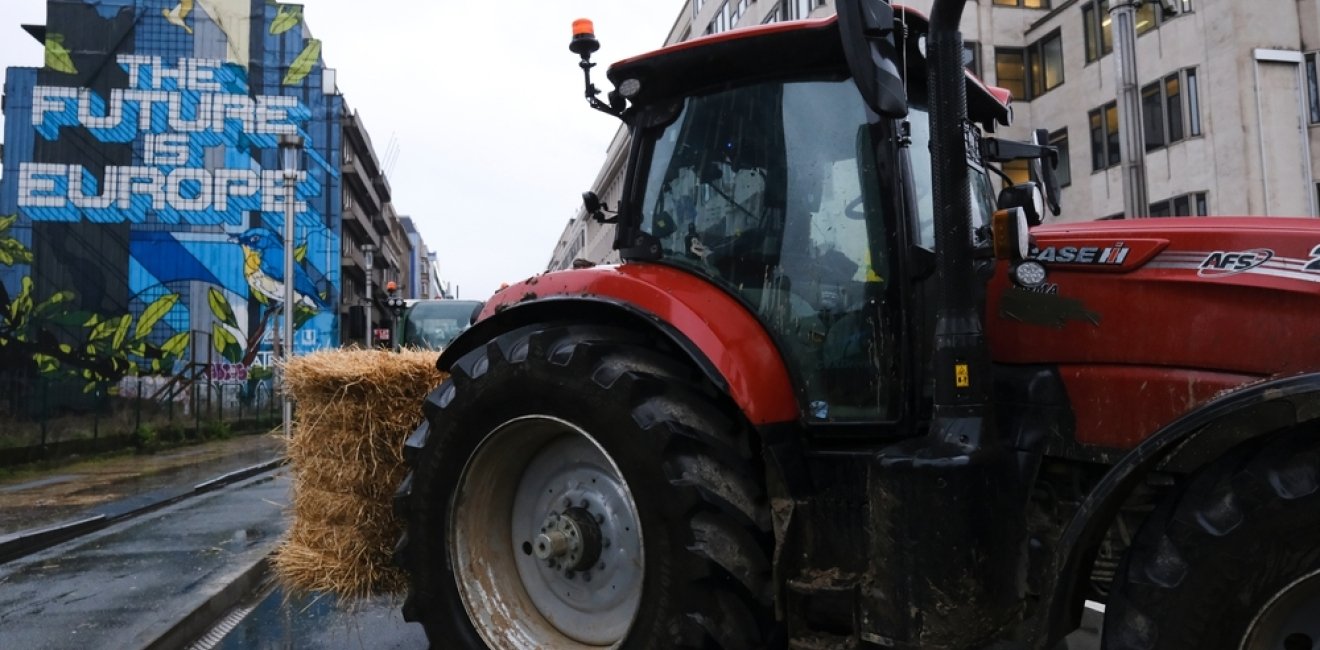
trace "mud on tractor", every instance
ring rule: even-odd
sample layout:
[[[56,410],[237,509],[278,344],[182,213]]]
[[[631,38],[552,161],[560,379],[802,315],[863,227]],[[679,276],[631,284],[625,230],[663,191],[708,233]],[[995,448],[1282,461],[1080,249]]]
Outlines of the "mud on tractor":
[[[412,580],[404,616],[421,623],[437,648],[1052,648],[1078,624],[1085,600],[1105,603],[1105,648],[1313,648],[1320,638],[1320,221],[1271,218],[1198,218],[1036,225],[1055,201],[1051,147],[991,137],[1011,117],[1008,93],[979,83],[962,66],[961,0],[935,0],[930,17],[876,0],[839,0],[837,17],[742,29],[684,42],[612,65],[604,100],[590,79],[596,40],[588,23],[576,24],[571,49],[580,56],[589,104],[624,121],[631,135],[623,197],[609,217],[591,194],[588,210],[616,224],[622,264],[543,274],[500,291],[437,362],[452,377],[426,399],[425,421],[406,444],[410,472],[395,501],[408,526],[396,554]],[[993,194],[995,162],[1031,159],[1040,181]]]

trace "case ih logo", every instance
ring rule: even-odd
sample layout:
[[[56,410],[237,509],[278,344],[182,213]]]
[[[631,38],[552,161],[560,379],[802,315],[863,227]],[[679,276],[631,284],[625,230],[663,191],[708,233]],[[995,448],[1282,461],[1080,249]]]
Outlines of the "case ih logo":
[[[1033,256],[1036,261],[1069,264],[1104,265],[1123,265],[1131,250],[1126,245],[1119,243],[1112,246],[1067,246],[1059,247],[1051,246],[1040,250]]]
[[[1263,265],[1274,257],[1274,251],[1267,249],[1252,249],[1244,251],[1216,251],[1209,254],[1200,264],[1198,268],[1198,277],[1212,277],[1230,275],[1245,272]]]

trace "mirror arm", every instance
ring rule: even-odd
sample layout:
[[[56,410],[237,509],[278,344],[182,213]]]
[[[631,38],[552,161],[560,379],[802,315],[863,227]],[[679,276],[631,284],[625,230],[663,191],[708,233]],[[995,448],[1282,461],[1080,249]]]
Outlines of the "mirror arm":
[[[1051,165],[1057,164],[1058,151],[1056,147],[1048,145],[1042,145],[991,138],[984,138],[981,142],[982,155],[984,159],[993,162],[1006,162],[1025,159],[1038,159],[1047,158]]]
[[[579,65],[584,74],[585,96],[590,106],[595,109],[623,120],[623,105],[622,97],[612,92],[609,96],[611,103],[607,104],[599,99],[600,90],[593,85],[590,76],[590,70],[597,65],[590,61],[589,54],[583,54]]]

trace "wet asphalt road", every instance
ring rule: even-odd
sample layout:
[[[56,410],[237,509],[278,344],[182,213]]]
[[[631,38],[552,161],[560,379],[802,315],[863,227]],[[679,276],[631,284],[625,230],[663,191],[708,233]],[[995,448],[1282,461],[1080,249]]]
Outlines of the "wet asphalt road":
[[[283,473],[265,476],[188,500],[0,566],[0,628],[4,647],[31,650],[81,648],[134,649],[147,647],[269,553],[286,528],[284,510],[289,491],[289,478]]]

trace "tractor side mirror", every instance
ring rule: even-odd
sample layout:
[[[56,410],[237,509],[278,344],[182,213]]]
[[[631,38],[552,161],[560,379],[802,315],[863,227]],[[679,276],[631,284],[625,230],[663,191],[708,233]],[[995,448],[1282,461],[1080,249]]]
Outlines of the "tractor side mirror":
[[[857,87],[870,108],[877,114],[889,117],[905,117],[908,111],[905,85],[895,62],[898,58],[893,8],[886,2],[875,0],[838,0],[836,10],[844,54]]]
[[[1033,134],[1033,143],[1042,148],[1043,155],[1030,162],[1036,177],[1043,185],[1044,197],[1052,215],[1057,216],[1061,213],[1060,196],[1060,189],[1056,169],[1058,162],[1058,149],[1049,145],[1049,135],[1046,129],[1036,129]],[[1040,217],[1044,216],[1042,211]]]
[[[587,214],[600,223],[613,223],[617,221],[617,217],[606,217],[605,210],[610,209],[599,198],[599,196],[593,191],[589,190],[581,194],[584,207]]]

